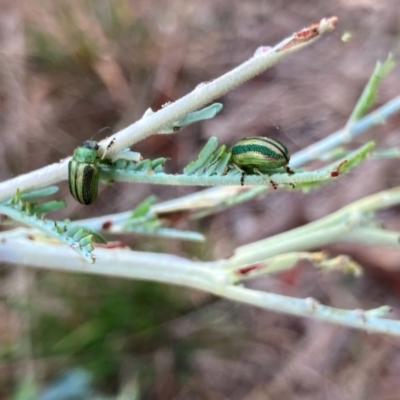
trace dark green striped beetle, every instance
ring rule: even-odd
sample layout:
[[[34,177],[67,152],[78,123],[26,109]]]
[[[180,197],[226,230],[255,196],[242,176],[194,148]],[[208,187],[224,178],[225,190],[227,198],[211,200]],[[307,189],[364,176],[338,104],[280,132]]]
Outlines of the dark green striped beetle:
[[[97,152],[99,148],[98,142],[89,140],[84,142],[81,146],[74,150],[72,158],[68,165],[68,170],[69,188],[72,195],[80,204],[88,205],[92,203],[96,200],[98,192],[99,171],[98,164],[99,161]]]
[[[240,139],[233,147],[232,146],[230,163],[232,164],[242,171],[241,185],[244,186],[245,170],[251,169],[257,173],[263,175],[258,168],[264,169],[274,169],[284,167],[286,172],[290,174],[294,173],[288,166],[290,159],[290,154],[286,146],[277,140],[266,137],[257,136]],[[271,180],[270,181],[275,190],[277,185]]]

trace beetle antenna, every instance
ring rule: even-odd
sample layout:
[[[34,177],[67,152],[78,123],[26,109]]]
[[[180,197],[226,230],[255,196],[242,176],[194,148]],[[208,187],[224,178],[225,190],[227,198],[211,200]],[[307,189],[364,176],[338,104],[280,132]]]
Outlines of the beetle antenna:
[[[107,130],[111,130],[111,127],[110,126],[106,126],[102,128],[97,131],[90,139],[91,140],[93,140],[98,134]]]

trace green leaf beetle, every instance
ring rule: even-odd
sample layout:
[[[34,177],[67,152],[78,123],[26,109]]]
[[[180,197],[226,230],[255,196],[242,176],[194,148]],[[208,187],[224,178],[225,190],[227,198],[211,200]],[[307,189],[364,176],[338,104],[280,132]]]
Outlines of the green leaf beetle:
[[[259,170],[259,168],[264,170],[273,169],[284,167],[285,171],[290,174],[294,173],[288,166],[290,159],[290,154],[286,146],[277,140],[266,137],[258,136],[251,137],[247,137],[240,140],[231,148],[231,156],[230,163],[237,168],[242,171],[241,185],[244,186],[245,170],[251,169],[258,174],[263,175]],[[271,180],[270,181],[275,190],[277,185]]]
[[[98,166],[99,162],[98,154],[99,144],[95,141],[89,140],[86,141],[79,147],[74,150],[72,158],[68,165],[68,172],[69,188],[72,195],[79,203],[86,205],[92,204],[96,200],[98,192],[99,170]]]

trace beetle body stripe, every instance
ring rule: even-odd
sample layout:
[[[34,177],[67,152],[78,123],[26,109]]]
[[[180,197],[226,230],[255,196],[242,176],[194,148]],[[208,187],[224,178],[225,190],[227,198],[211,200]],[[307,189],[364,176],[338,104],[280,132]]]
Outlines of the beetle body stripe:
[[[266,169],[272,169],[286,166],[290,159],[290,155],[286,146],[276,140],[265,137],[248,137],[242,139],[231,148],[231,162],[240,167],[262,167]]]
[[[79,147],[74,151],[72,160],[68,163],[69,188],[72,195],[80,204],[88,205],[92,203],[96,200],[98,192],[99,171],[98,166],[98,158],[97,154],[98,146],[97,142],[91,141],[83,142],[83,145]]]

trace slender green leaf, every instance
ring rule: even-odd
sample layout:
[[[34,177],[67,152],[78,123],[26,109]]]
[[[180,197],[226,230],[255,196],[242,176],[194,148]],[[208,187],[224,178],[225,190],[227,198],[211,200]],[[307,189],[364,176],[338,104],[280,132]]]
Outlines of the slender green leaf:
[[[381,82],[391,71],[394,68],[395,64],[392,54],[389,54],[388,57],[384,63],[378,61],[372,74],[359,99],[349,119],[348,124],[350,124],[358,120],[364,116],[372,106],[375,100],[377,93],[378,87]]]

